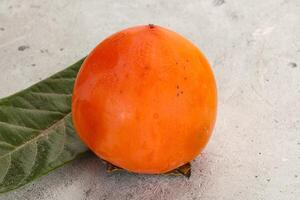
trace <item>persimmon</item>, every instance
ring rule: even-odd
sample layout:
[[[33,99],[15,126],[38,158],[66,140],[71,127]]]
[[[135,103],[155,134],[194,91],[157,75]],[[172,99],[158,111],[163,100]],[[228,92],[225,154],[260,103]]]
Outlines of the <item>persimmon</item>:
[[[211,135],[216,118],[217,96],[215,80],[212,71],[208,62],[198,48],[185,38],[174,32],[156,25],[144,25],[126,29],[112,35],[100,43],[86,58],[77,76],[72,97],[72,114],[74,125],[81,139],[97,156],[119,167],[135,173],[158,174],[168,172],[194,159],[201,151],[207,143]]]

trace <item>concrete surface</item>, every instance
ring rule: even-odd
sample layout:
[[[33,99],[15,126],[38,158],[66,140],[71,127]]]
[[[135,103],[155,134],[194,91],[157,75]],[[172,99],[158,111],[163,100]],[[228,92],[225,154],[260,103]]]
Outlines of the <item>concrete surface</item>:
[[[249,200],[280,199],[295,200],[300,199],[300,0],[226,0],[152,1],[142,0],[126,1],[92,0],[88,1],[70,0],[43,1],[39,0],[0,0],[0,96],[4,97],[28,86],[60,70],[84,56],[99,42],[107,36],[114,32],[132,25],[153,23],[168,27],[184,35],[202,49],[212,65],[216,76],[219,92],[219,110],[217,122],[213,137],[204,152],[193,163],[192,177],[188,180],[182,177],[132,175],[124,173],[107,174],[102,163],[93,156],[87,156],[44,177],[35,182],[15,191],[0,195],[0,200],[37,200],[48,199],[71,200],[149,199],[205,199],[230,200],[234,199]]]

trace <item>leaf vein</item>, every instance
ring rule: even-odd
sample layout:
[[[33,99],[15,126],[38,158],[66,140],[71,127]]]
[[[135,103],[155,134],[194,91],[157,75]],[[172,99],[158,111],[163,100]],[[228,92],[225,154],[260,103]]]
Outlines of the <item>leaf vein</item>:
[[[39,95],[43,96],[41,95],[50,96],[54,96],[52,97],[58,96],[62,96],[71,97],[72,94],[62,93],[58,93],[44,92],[35,92],[31,91],[30,93],[34,95]]]
[[[11,165],[11,155],[9,155],[8,159],[9,157],[8,165],[5,172],[4,173],[1,179],[3,179],[1,181],[2,183],[4,179],[5,181],[5,177],[6,177]]]
[[[6,145],[12,148],[16,148],[16,146],[5,141],[0,141],[0,147],[1,145],[1,144]]]
[[[9,126],[21,129],[25,129],[29,131],[41,131],[38,129],[36,129],[28,127],[15,124],[9,123],[4,121],[0,121],[0,126],[1,124],[4,125]]]
[[[26,173],[26,175],[21,179],[17,185],[17,186],[21,185],[24,180],[26,180],[27,177],[31,174],[31,170],[34,166],[36,161],[38,150],[36,140],[35,142],[36,146],[35,144],[35,150],[33,162],[29,170],[28,169],[28,173]]]
[[[51,134],[51,130],[56,127],[60,125],[64,122],[65,118],[69,116],[70,114],[70,113],[68,114],[59,120],[58,120],[54,123],[44,130],[42,130],[39,132],[41,133],[36,136],[38,137],[32,138],[33,139],[27,141],[23,143],[19,146],[17,147],[13,150],[1,156],[0,155],[0,160],[8,155],[10,155],[19,150],[20,149],[21,149],[26,145],[36,141],[42,137],[47,136],[50,132]]]
[[[47,112],[52,113],[61,114],[65,115],[66,114],[58,111],[56,111],[48,110],[32,108],[25,108],[21,107],[13,106],[0,105],[0,107],[7,107],[11,108],[16,109],[27,111],[40,112]]]

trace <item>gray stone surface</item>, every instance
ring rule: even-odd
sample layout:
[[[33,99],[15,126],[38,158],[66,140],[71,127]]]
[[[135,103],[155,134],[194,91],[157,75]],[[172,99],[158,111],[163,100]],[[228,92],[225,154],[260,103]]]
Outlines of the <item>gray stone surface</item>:
[[[153,1],[141,0],[127,1],[91,0],[87,1],[71,0],[0,0],[0,98],[24,88],[60,70],[84,56],[98,43],[107,36],[119,30],[133,25],[153,23],[167,27],[184,35],[202,49],[212,65],[218,83],[219,99],[219,108],[217,122],[213,137],[205,150],[193,163],[192,177],[188,180],[182,177],[133,175],[125,173],[107,174],[102,163],[98,159],[91,155],[76,161],[20,189],[0,195],[0,200],[37,200],[48,199],[71,200],[151,199],[211,199],[224,200],[239,199],[244,200],[263,199],[282,200],[280,199],[295,200],[300,199],[300,0],[195,0]]]

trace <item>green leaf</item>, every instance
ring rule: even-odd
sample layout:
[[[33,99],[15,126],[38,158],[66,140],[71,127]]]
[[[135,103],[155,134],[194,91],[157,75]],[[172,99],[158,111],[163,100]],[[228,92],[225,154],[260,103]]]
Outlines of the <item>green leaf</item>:
[[[6,98],[0,100],[0,193],[8,191],[19,187],[41,176],[87,152],[87,148],[79,139],[73,128],[71,117],[71,98],[74,82],[78,71],[84,59],[82,59],[73,65],[62,71],[24,90]]]

